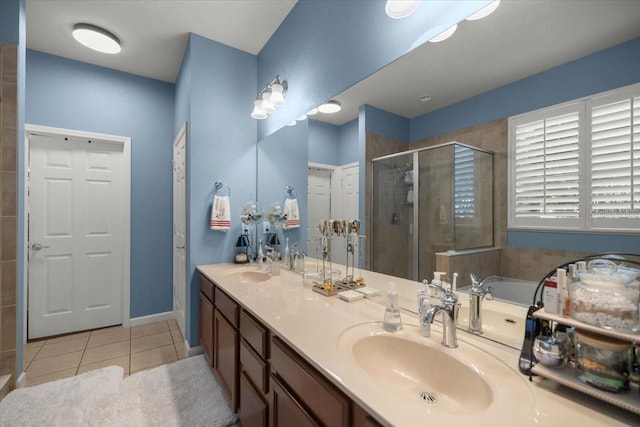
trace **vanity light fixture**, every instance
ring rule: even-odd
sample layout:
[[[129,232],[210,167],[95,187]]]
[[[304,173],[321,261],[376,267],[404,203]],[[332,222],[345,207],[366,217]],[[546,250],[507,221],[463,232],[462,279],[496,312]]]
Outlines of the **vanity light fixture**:
[[[456,24],[451,27],[430,39],[429,38],[429,42],[431,42],[435,43],[443,41],[447,39],[453,35],[457,28],[457,24]]]
[[[307,115],[305,114],[302,115],[295,120],[297,121],[303,121],[307,119]]]
[[[402,19],[407,17],[412,14],[417,10],[420,5],[420,0],[387,0],[385,6],[385,11],[388,16],[393,19]]]
[[[308,116],[312,116],[318,113],[318,109],[316,108],[314,108],[305,114]]]
[[[290,122],[285,126],[295,126],[297,125],[297,121],[295,120],[294,120]]]
[[[341,105],[338,101],[332,100],[329,101],[317,107],[318,111],[322,113],[329,114],[336,113],[340,111],[341,109]]]
[[[121,47],[119,39],[115,35],[104,29],[91,24],[79,23],[73,26],[72,34],[76,41],[89,48],[103,53],[112,54],[116,54],[121,51]]]
[[[285,105],[285,99],[288,88],[288,84],[286,80],[280,82],[279,76],[277,76],[258,93],[254,102],[254,108],[251,114],[252,118],[260,120],[265,119],[278,108]]]
[[[500,3],[500,0],[495,0],[483,8],[474,13],[465,19],[470,21],[477,20],[481,19],[486,17],[495,11],[498,7]]]

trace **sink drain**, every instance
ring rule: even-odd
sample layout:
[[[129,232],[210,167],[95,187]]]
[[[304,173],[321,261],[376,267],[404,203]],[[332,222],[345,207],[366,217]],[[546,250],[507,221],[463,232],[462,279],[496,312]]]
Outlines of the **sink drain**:
[[[436,403],[439,399],[438,395],[432,392],[427,391],[423,391],[419,393],[420,398],[426,402],[431,403]]]

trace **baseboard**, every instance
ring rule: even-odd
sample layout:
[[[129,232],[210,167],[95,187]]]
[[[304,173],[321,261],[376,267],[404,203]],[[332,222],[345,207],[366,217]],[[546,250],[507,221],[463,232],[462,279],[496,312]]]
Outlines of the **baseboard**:
[[[166,320],[174,319],[174,315],[173,310],[169,312],[159,313],[151,315],[138,317],[130,319],[129,326],[133,327]]]
[[[189,357],[195,356],[203,353],[202,347],[201,346],[189,347],[188,341],[186,339],[184,343],[187,355]]]

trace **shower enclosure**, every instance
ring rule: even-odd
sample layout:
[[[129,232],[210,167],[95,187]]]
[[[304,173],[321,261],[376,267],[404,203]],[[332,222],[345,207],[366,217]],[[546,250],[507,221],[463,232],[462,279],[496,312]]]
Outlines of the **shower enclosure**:
[[[450,142],[444,144],[390,155],[373,159],[372,199],[370,253],[370,268],[374,271],[415,280],[431,277],[436,267],[435,253],[493,246],[493,153],[457,142]]]

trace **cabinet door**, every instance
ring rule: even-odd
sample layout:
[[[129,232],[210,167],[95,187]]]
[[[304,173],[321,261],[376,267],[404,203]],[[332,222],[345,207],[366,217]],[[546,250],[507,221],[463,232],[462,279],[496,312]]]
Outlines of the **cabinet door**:
[[[353,427],[382,427],[382,425],[357,404],[353,403],[353,411],[352,409],[353,419],[351,425]]]
[[[313,427],[320,426],[304,408],[278,380],[277,376],[271,376],[271,400],[270,404],[271,418],[271,427]]]
[[[214,313],[214,341],[213,352],[214,368],[224,392],[226,393],[230,405],[234,413],[237,412],[238,406],[239,348],[239,338],[237,330],[233,327],[219,311],[215,308]]]
[[[213,367],[213,356],[212,352],[213,344],[213,305],[202,292],[199,295],[199,307],[200,311],[199,322],[199,341],[209,365]]]
[[[268,406],[261,394],[256,390],[254,386],[248,378],[245,372],[242,372],[240,376],[240,400],[239,417],[243,427],[266,427],[268,422]]]

